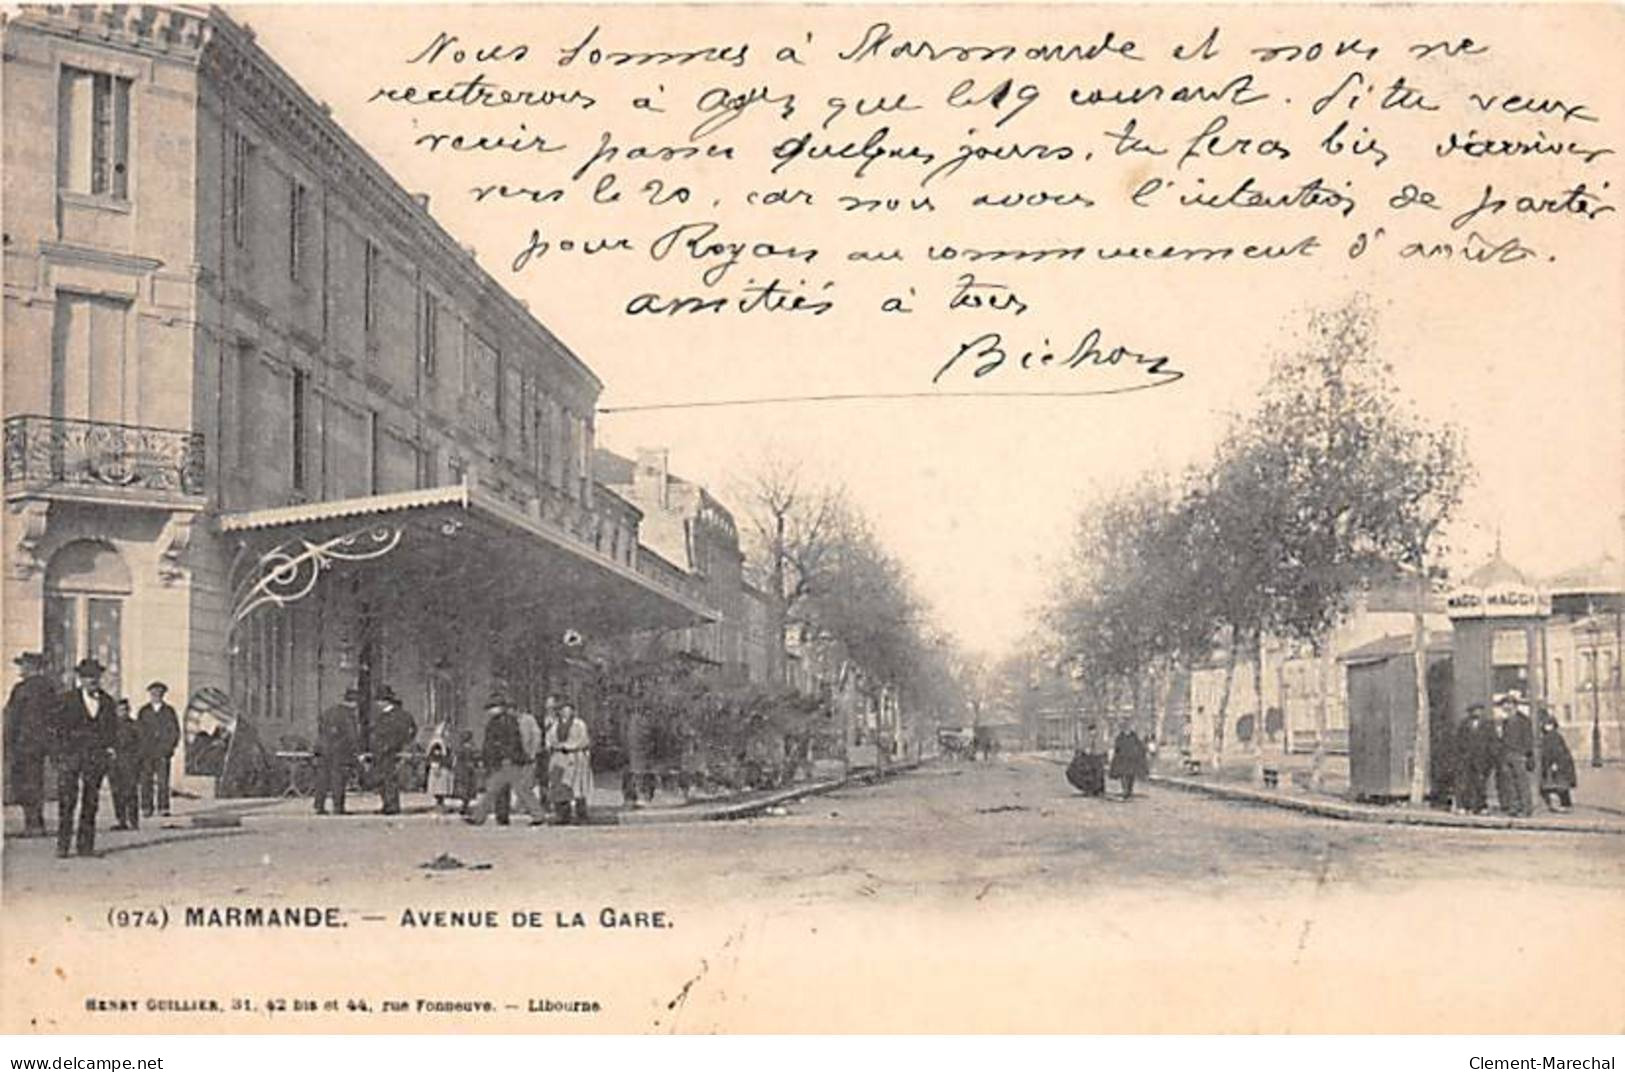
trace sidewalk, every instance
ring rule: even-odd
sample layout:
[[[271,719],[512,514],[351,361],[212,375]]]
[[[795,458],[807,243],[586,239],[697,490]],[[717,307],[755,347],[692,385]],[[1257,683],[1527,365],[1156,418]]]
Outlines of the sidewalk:
[[[722,798],[633,808],[620,802],[620,794],[598,786],[589,807],[589,825],[635,825],[719,821],[748,818],[804,798],[856,785],[866,785],[916,769],[918,762],[894,765],[882,771],[860,770],[843,777],[818,780],[775,789],[749,792]],[[247,819],[316,819],[309,797],[243,798],[220,799],[175,797],[172,802],[172,815],[144,817],[136,839],[166,831],[238,827]],[[424,793],[402,793],[402,814],[384,817],[379,811],[376,793],[351,793],[350,808],[344,822],[390,820],[442,814],[452,818],[457,812],[438,812],[431,797]],[[110,832],[111,798],[105,791],[99,816],[99,842],[103,834],[129,840],[130,834]],[[20,807],[6,806],[4,828],[6,838],[16,837],[23,829]],[[46,817],[50,834],[55,835],[55,805],[47,804]]]
[[[1477,829],[1510,829],[1552,832],[1625,835],[1625,809],[1618,806],[1625,789],[1625,769],[1617,765],[1582,769],[1574,811],[1565,814],[1540,811],[1528,818],[1514,818],[1502,815],[1461,815],[1429,806],[1413,807],[1406,803],[1378,804],[1348,800],[1347,757],[1328,757],[1325,772],[1325,789],[1317,794],[1308,788],[1309,756],[1266,756],[1265,764],[1280,770],[1281,786],[1269,789],[1251,785],[1252,757],[1227,757],[1223,767],[1215,773],[1193,776],[1176,773],[1177,762],[1167,759],[1160,761],[1148,780],[1158,785],[1242,803],[1271,806],[1347,821],[1405,825]],[[1070,760],[1070,754],[1043,753],[1045,759],[1062,766]]]

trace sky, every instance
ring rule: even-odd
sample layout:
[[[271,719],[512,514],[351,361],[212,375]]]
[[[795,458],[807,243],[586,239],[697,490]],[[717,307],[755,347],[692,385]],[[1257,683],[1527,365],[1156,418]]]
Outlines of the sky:
[[[739,485],[768,453],[799,460],[810,478],[842,484],[910,572],[938,622],[972,650],[1000,654],[1024,642],[1080,509],[1091,497],[1158,469],[1176,470],[1208,455],[1229,414],[1248,408],[1273,356],[1290,347],[1313,310],[1365,292],[1378,310],[1382,345],[1401,389],[1425,418],[1460,425],[1479,475],[1453,532],[1458,562],[1471,566],[1500,541],[1507,556],[1528,571],[1547,575],[1618,548],[1625,505],[1622,311],[1625,307],[1625,242],[1615,213],[1552,269],[1519,273],[1364,262],[1287,274],[1239,268],[1218,277],[1158,268],[1085,278],[1036,272],[1023,284],[1058,337],[1068,329],[1062,314],[1081,308],[1109,331],[1178,354],[1189,375],[1173,388],[1110,397],[897,399],[605,413],[598,418],[599,444],[626,453],[644,445],[669,447],[672,469],[740,508]],[[604,380],[603,408],[864,389],[895,391],[918,388],[919,346],[948,314],[898,330],[869,315],[809,326],[712,320],[689,324],[634,322],[620,311],[627,289],[614,262],[547,257],[518,275],[508,270],[517,237],[537,225],[554,237],[611,230],[613,218],[551,206],[535,209],[474,205],[467,176],[443,158],[411,150],[414,134],[440,117],[367,102],[374,88],[424,75],[402,63],[448,24],[472,38],[557,44],[586,25],[581,14],[483,8],[477,20],[428,9],[307,8],[237,8],[271,55],[410,191],[428,192],[435,217]],[[535,120],[554,137],[586,145],[609,120],[596,116],[573,131],[565,119]],[[665,42],[680,34],[641,16],[608,29]],[[559,86],[573,80],[538,66],[526,78]],[[1532,53],[1525,71],[1539,71],[1548,59]],[[752,26],[781,30],[759,11]],[[575,84],[601,89],[585,72]]]

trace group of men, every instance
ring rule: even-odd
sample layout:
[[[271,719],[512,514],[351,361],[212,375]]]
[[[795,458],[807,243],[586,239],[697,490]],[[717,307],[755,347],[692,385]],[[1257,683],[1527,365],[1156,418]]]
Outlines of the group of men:
[[[94,658],[83,659],[74,667],[75,685],[64,692],[51,680],[47,661],[41,652],[24,652],[15,660],[23,676],[10,692],[5,711],[5,744],[13,795],[24,811],[24,837],[44,836],[45,767],[48,759],[56,771],[58,811],[57,856],[94,856],[100,793],[104,779],[111,781],[117,821],[116,830],[136,829],[142,815],[170,814],[170,765],[181,735],[178,716],[165,701],[167,686],[159,680],[148,685],[149,702],[132,714],[128,700],[116,700],[100,686],[106,669]]]
[[[486,720],[481,758],[484,771],[484,786],[465,811],[468,822],[479,824],[494,811],[499,824],[507,825],[514,800],[536,825],[547,820],[536,789],[554,806],[558,823],[586,822],[590,782],[590,731],[571,705],[548,697],[542,721],[513,707],[503,693],[495,691],[485,703]],[[381,814],[400,814],[401,756],[417,736],[417,724],[387,684],[377,694],[378,709],[371,720],[370,734],[363,734],[358,717],[362,691],[348,688],[342,701],[319,714],[315,750],[318,777],[313,810],[325,816],[330,801],[335,814],[346,814],[347,785],[363,754],[363,736],[370,737],[371,780],[381,799]]]
[[[328,800],[332,801],[334,814],[345,815],[348,783],[364,751],[359,709],[363,694],[359,688],[348,688],[342,701],[322,711],[318,719],[316,747],[317,775],[314,809],[317,814],[326,815]],[[379,709],[371,721],[369,742],[372,781],[380,797],[382,815],[400,814],[400,755],[416,738],[417,725],[391,687],[386,685],[379,690],[377,701]]]
[[[515,799],[536,826],[547,821],[535,788],[553,805],[558,823],[585,823],[591,782],[591,737],[588,727],[572,706],[548,696],[540,723],[531,713],[517,710],[499,690],[487,698],[482,757],[486,775],[483,787],[467,812],[467,821],[478,826],[494,811],[499,824],[508,824],[510,801]]]
[[[1453,811],[1480,815],[1488,811],[1489,787],[1493,782],[1498,808],[1508,816],[1527,817],[1534,813],[1530,774],[1539,776],[1542,795],[1551,810],[1567,810],[1572,807],[1571,792],[1576,782],[1572,756],[1547,709],[1541,706],[1541,734],[1538,742],[1524,704],[1513,696],[1500,701],[1489,718],[1485,704],[1471,704],[1455,732],[1451,770]]]

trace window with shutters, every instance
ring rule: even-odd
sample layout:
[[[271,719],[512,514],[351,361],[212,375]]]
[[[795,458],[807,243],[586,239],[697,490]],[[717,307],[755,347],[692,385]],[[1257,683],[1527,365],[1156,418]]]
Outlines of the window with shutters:
[[[59,100],[59,184],[65,190],[127,201],[129,194],[130,116],[131,79],[65,66],[61,69]]]
[[[100,422],[135,423],[131,395],[134,368],[127,358],[126,335],[130,304],[122,300],[63,291],[57,293],[54,313],[52,363],[52,416]]]

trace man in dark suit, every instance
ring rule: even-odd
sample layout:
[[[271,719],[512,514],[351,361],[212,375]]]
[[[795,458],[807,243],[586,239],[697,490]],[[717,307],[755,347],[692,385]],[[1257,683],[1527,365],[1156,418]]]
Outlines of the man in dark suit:
[[[149,817],[156,812],[168,816],[171,808],[170,775],[172,758],[180,739],[179,720],[174,709],[164,701],[168,687],[163,681],[153,681],[147,688],[149,700],[137,714],[142,747],[142,765],[140,775],[140,810]]]
[[[1455,811],[1467,814],[1482,814],[1485,809],[1487,779],[1493,767],[1497,744],[1493,729],[1484,719],[1484,704],[1470,704],[1465,717],[1456,728],[1453,749],[1452,793]]]
[[[57,687],[51,684],[43,653],[23,652],[15,661],[24,676],[11,690],[5,709],[5,755],[9,766],[11,792],[24,814],[24,837],[44,836],[47,832],[44,817],[45,760],[50,747],[51,729],[60,697]]]
[[[117,732],[116,711],[113,699],[99,687],[104,668],[95,658],[86,658],[75,666],[76,685],[62,696],[56,710],[52,749],[58,770],[58,813],[57,856],[66,858],[74,847],[80,856],[94,856],[97,813],[102,782],[107,774]]]
[[[1534,749],[1535,745],[1533,726],[1521,703],[1504,704],[1507,715],[1502,727],[1497,777],[1498,795],[1504,811],[1510,816],[1527,817],[1533,814],[1532,793],[1528,774],[1535,769]]]
[[[401,705],[401,701],[389,685],[384,685],[378,695],[381,711],[372,728],[374,774],[381,800],[382,814],[400,814],[399,753],[411,744],[417,733],[416,723]]]
[[[345,814],[347,781],[358,750],[358,735],[357,710],[362,693],[353,687],[346,690],[343,701],[324,710],[319,717],[317,740],[315,751],[318,763],[318,782],[314,807],[316,814],[327,814],[326,803],[331,796],[336,814]]]
[[[530,759],[525,750],[517,719],[503,694],[494,691],[484,706],[488,718],[485,728],[483,756],[487,772],[485,787],[470,809],[465,821],[475,825],[481,824],[503,791],[511,791],[518,804],[530,816],[533,825],[539,825],[545,821],[538,801],[530,785],[531,773]]]

